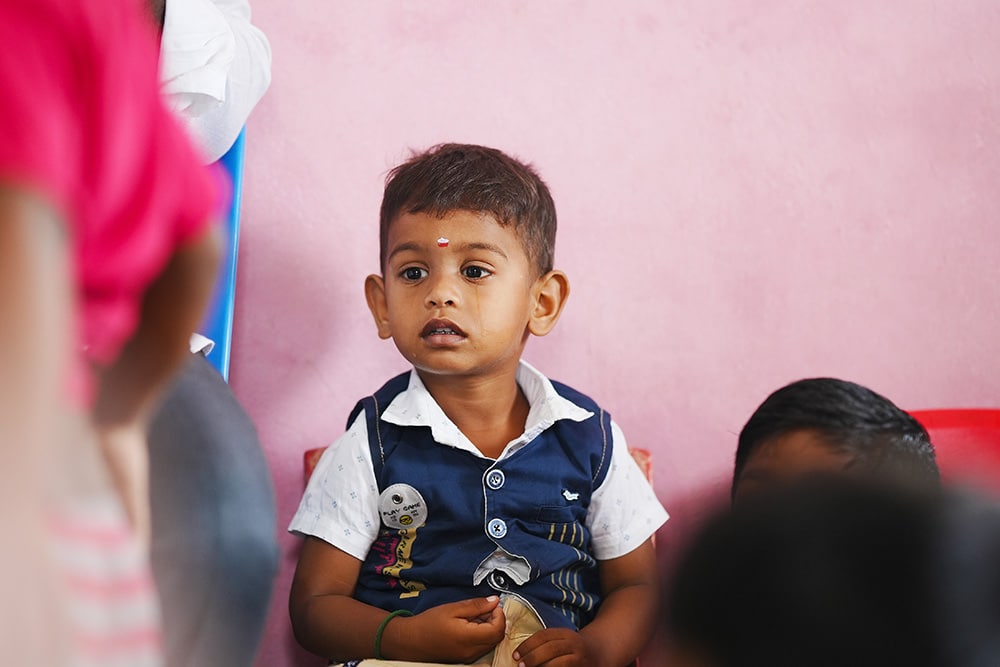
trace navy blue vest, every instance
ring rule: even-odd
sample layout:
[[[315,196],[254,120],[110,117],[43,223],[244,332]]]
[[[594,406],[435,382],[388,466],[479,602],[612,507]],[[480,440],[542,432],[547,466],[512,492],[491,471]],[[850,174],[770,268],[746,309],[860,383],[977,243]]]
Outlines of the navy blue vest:
[[[382,412],[409,384],[409,372],[388,381],[377,393],[360,401],[351,413],[348,424],[364,409],[374,470],[382,498],[392,497],[404,507],[403,495],[385,489],[400,483],[417,490],[425,503],[423,524],[411,529],[384,522],[362,566],[355,593],[356,599],[388,610],[405,609],[417,613],[443,603],[504,592],[516,594],[533,606],[547,627],[581,628],[593,619],[601,599],[597,563],[591,552],[591,537],[585,523],[593,491],[601,485],[611,464],[611,417],[587,397],[562,384],[552,382],[558,394],[595,415],[579,423],[563,418],[508,458],[498,462],[434,442],[429,427],[396,426],[381,419]],[[476,568],[499,547],[530,564],[530,580],[519,586],[500,570],[493,571],[477,586],[472,583]]]

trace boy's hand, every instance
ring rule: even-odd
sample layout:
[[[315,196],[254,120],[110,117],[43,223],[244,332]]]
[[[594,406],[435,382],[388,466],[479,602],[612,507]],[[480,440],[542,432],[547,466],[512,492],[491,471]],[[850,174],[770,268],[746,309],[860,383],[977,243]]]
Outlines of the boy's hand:
[[[503,639],[505,630],[505,618],[497,596],[485,598],[475,598],[441,605],[427,610],[415,616],[394,619],[387,628],[387,632],[397,623],[396,636],[407,645],[423,647],[427,654],[420,659],[465,663],[470,663],[488,653]]]
[[[558,628],[543,629],[533,634],[516,648],[512,654],[517,667],[592,667],[627,664],[633,661],[651,636],[658,606],[657,592],[660,587],[656,578],[657,568],[651,540],[647,539],[644,543],[627,554],[614,559],[599,561],[603,599],[596,617],[580,631]]]
[[[520,644],[512,656],[519,667],[537,667],[550,664],[562,667],[593,667],[601,664],[601,655],[583,634],[567,628],[549,628],[537,632]]]

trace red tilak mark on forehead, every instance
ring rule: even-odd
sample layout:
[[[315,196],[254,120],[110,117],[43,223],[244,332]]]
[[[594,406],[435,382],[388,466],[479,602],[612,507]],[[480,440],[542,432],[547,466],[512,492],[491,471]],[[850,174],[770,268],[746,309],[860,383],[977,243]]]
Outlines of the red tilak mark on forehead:
[[[449,243],[449,239],[445,238],[446,237],[442,237],[438,239],[437,240],[437,246],[442,248],[447,247],[448,247]]]

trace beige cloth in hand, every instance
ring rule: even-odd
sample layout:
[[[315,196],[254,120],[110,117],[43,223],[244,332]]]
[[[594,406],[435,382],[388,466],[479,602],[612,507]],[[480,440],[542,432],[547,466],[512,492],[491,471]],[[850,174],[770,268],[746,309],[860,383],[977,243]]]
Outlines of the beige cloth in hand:
[[[505,635],[495,649],[467,667],[517,667],[511,655],[524,640],[545,627],[533,609],[516,596],[502,595],[502,605],[505,617]],[[456,667],[451,663],[436,663],[367,659],[360,662],[360,667]]]
[[[517,597],[509,595],[502,595],[502,601],[506,624],[504,637],[494,650],[491,667],[517,667],[511,655],[523,641],[539,630],[544,629],[544,625],[534,610]]]

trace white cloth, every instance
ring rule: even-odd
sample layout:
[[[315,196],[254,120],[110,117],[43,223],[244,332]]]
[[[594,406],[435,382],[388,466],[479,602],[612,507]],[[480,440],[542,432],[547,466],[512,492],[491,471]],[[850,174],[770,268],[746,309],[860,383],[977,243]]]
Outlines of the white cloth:
[[[299,506],[289,526],[290,532],[318,537],[360,560],[364,560],[379,531],[378,491],[369,448],[366,421],[362,413],[343,435],[324,452],[311,477]],[[629,451],[623,433],[616,423],[612,422],[612,451],[611,466],[603,483],[593,494],[586,524],[591,533],[594,556],[600,561],[625,555],[639,546],[667,520],[668,516]],[[517,380],[530,405],[524,433],[507,445],[498,460],[508,457],[560,419],[582,420],[592,413],[558,395],[548,378],[522,360]],[[383,413],[383,419],[393,424],[429,426],[437,443],[469,451],[482,458],[482,454],[444,413],[424,386],[416,372],[411,371],[409,387],[393,400]]]
[[[161,83],[168,104],[184,122],[207,163],[216,161],[232,146],[251,112],[268,88],[271,78],[271,50],[266,35],[251,23],[251,11],[248,0],[167,0],[161,44]]]

